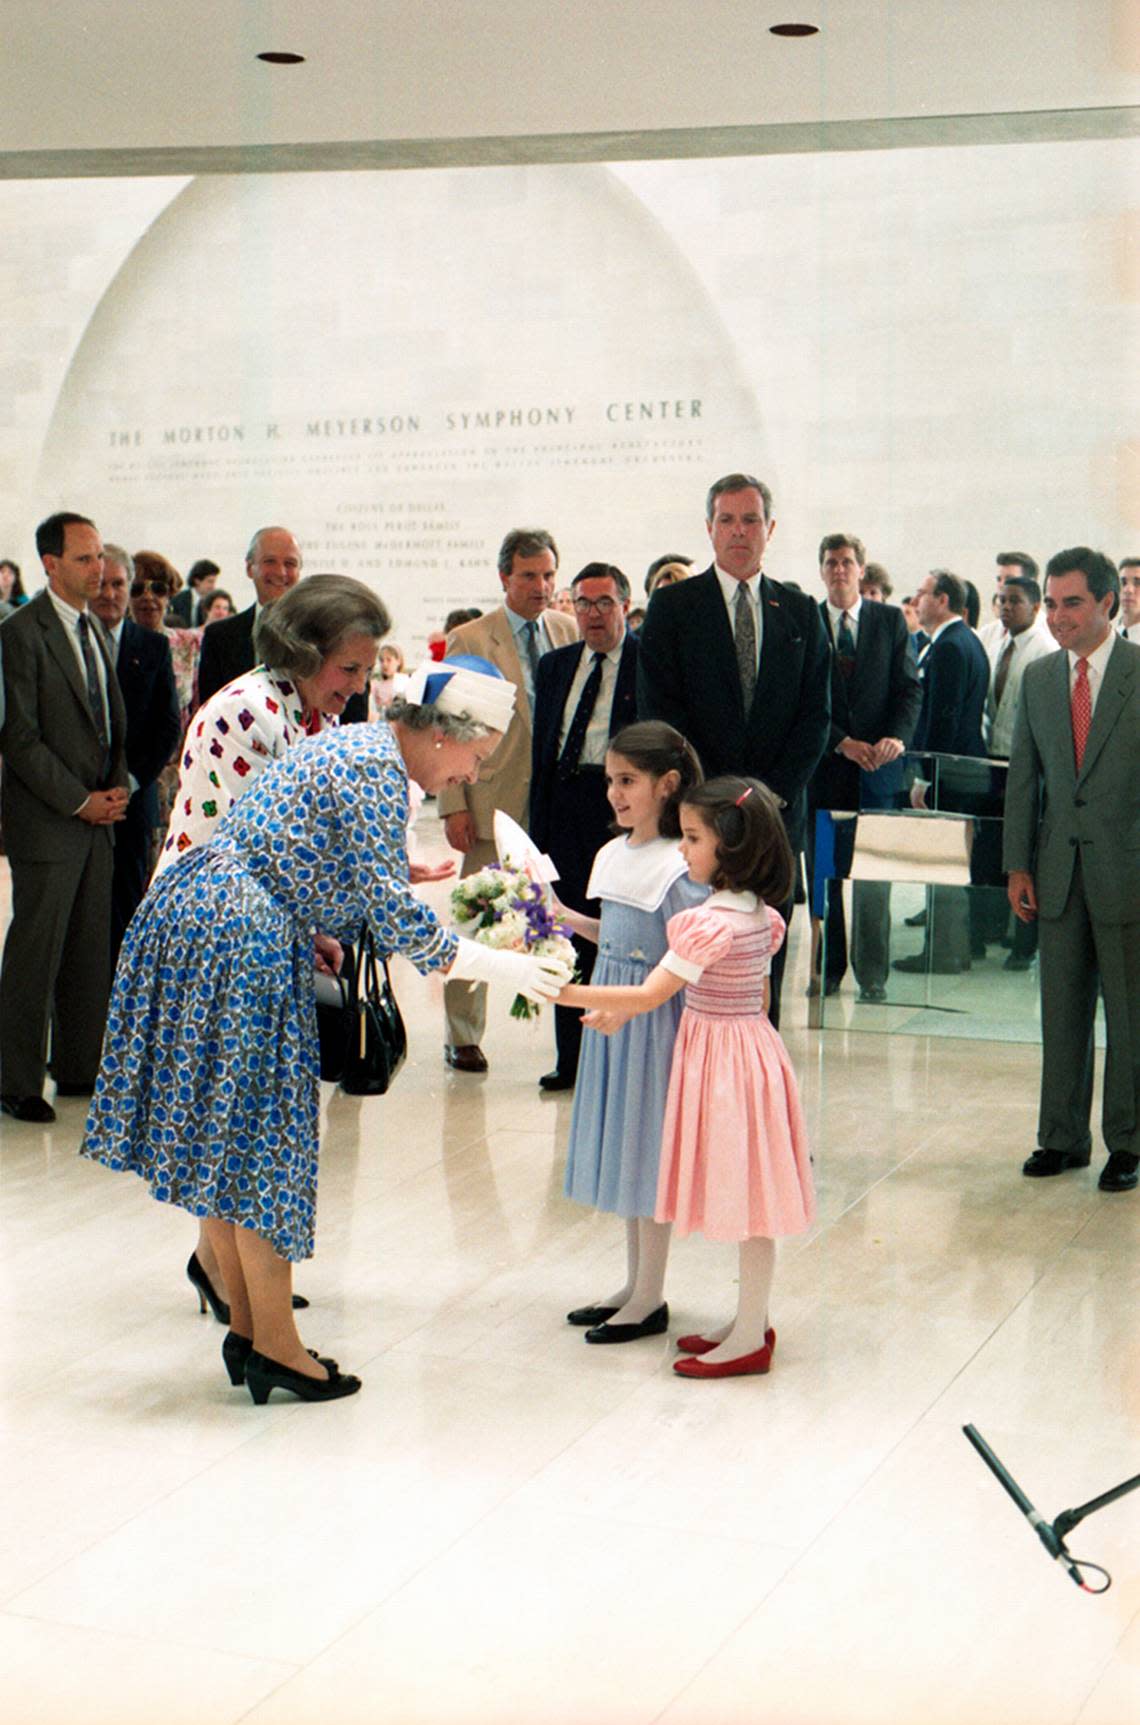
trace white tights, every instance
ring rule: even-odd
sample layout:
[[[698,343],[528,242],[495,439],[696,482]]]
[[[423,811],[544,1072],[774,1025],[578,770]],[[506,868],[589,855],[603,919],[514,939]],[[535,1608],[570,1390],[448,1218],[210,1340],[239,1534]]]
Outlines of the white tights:
[[[657,1222],[646,1217],[626,1220],[627,1258],[627,1278],[621,1289],[598,1304],[617,1308],[615,1316],[609,1321],[615,1323],[639,1323],[657,1309],[663,1302],[664,1283],[671,1237],[671,1224]]]
[[[714,1363],[733,1360],[757,1351],[763,1346],[768,1325],[769,1300],[775,1264],[775,1241],[768,1237],[757,1237],[739,1243],[739,1287],[737,1311],[733,1322],[719,1329],[704,1331],[707,1340],[715,1340],[719,1346],[702,1356],[704,1361]]]

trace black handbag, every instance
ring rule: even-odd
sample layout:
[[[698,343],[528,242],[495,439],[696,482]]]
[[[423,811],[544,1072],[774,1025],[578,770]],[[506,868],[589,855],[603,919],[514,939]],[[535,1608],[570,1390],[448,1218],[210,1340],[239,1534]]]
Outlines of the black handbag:
[[[341,978],[343,1006],[317,1004],[322,1080],[339,1083],[346,1093],[356,1095],[378,1095],[386,1093],[407,1056],[407,1039],[405,1026],[392,988],[387,957],[378,958],[370,930],[364,926],[355,961],[346,967],[348,973]]]

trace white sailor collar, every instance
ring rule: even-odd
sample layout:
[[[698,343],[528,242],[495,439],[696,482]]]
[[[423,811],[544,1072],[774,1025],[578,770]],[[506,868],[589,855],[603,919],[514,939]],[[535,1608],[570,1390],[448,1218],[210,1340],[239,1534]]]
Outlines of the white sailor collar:
[[[642,845],[632,846],[627,837],[621,836],[608,843],[596,854],[586,892],[587,898],[600,898],[639,909],[653,911],[658,909],[672,885],[688,872],[677,841],[658,837]]]

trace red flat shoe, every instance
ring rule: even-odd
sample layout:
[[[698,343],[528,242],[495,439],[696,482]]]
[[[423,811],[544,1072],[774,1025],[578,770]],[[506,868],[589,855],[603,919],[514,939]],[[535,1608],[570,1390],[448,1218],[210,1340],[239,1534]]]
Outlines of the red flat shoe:
[[[714,1363],[697,1358],[684,1358],[674,1362],[673,1372],[684,1377],[702,1379],[720,1378],[741,1375],[767,1374],[771,1363],[771,1349],[766,1345],[759,1350],[732,1360]]]
[[[711,1351],[721,1344],[698,1335],[690,1335],[678,1338],[676,1346],[680,1354],[698,1356]],[[770,1327],[765,1333],[765,1344],[770,1352],[774,1352],[776,1341],[776,1332]]]

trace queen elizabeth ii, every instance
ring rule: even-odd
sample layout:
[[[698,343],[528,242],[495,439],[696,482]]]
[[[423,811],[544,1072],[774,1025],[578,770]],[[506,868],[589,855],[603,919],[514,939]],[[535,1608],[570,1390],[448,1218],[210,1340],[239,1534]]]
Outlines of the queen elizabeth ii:
[[[552,999],[569,974],[559,961],[485,949],[448,931],[410,890],[405,842],[409,775],[428,792],[473,780],[511,720],[515,688],[483,659],[459,657],[420,670],[382,723],[331,730],[299,744],[265,770],[226,815],[210,839],[159,875],[128,929],[115,979],[101,1064],[81,1154],[146,1179],[155,1198],[203,1218],[230,1295],[230,1326],[222,1352],[232,1383],[246,1382],[256,1403],[278,1387],[311,1401],[354,1394],[361,1381],[304,1348],[292,1307],[291,1265],[312,1255],[318,1154],[318,1057],[312,959],[314,930],[351,940],[367,918],[378,948],[406,956],[421,972],[440,971],[452,979],[501,980],[534,999]]]

